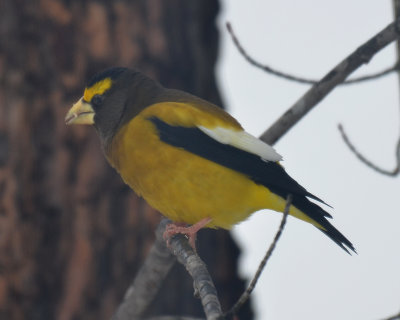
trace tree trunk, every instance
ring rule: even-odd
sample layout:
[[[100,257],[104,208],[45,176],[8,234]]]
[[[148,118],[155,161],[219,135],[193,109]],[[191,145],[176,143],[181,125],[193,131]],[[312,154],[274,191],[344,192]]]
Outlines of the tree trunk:
[[[160,215],[132,192],[106,163],[95,132],[91,127],[65,127],[64,116],[70,105],[82,95],[85,82],[90,76],[106,67],[119,65],[137,68],[157,79],[166,86],[183,89],[219,104],[221,100],[215,84],[214,67],[217,55],[218,37],[215,21],[219,9],[217,0],[82,1],[52,0],[30,1],[0,0],[0,319],[108,319],[122,299],[125,290],[143,261],[154,238],[153,232],[160,219]],[[201,231],[198,244],[200,256],[205,260],[215,281],[224,309],[230,308],[243,289],[243,281],[238,278],[236,266],[239,251],[227,233],[222,231]],[[181,266],[175,266],[149,312],[153,315],[168,314],[203,315],[200,303],[193,296],[192,282]],[[252,315],[248,305],[242,312],[243,319],[250,319]]]

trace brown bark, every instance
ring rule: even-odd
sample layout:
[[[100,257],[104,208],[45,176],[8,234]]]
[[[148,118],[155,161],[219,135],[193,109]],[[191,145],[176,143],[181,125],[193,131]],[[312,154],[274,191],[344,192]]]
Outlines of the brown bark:
[[[144,258],[154,238],[153,231],[159,220],[159,214],[134,195],[113,170],[107,165],[101,152],[98,139],[93,129],[88,127],[65,127],[64,116],[71,103],[82,95],[84,84],[89,77],[105,67],[119,65],[135,67],[158,79],[166,86],[183,89],[220,104],[220,98],[215,84],[214,69],[217,54],[218,36],[214,21],[219,8],[216,0],[79,1],[55,0],[25,1],[0,0],[0,319],[108,319],[122,298],[124,292]],[[224,308],[229,308],[243,289],[243,283],[237,276],[236,263],[238,251],[226,232],[202,231],[199,241],[199,254],[205,260],[214,279]],[[192,297],[192,283],[183,268],[176,265],[148,314],[179,314],[202,315],[201,304]],[[247,307],[242,313],[245,320],[252,316]]]

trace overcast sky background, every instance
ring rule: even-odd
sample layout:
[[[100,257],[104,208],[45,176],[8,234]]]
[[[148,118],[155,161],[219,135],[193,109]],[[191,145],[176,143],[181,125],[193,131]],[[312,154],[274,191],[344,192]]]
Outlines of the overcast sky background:
[[[337,128],[338,123],[343,124],[351,140],[365,156],[382,167],[390,169],[394,167],[394,151],[399,129],[399,84],[396,75],[392,74],[382,79],[361,84],[337,88],[274,146],[284,158],[284,166],[291,175],[311,192],[322,198],[334,207],[330,212],[334,217],[333,224],[354,243],[359,255],[349,256],[321,232],[306,223],[290,218],[275,252],[257,286],[253,300],[258,319],[353,319],[381,319],[398,312],[400,308],[400,217],[399,201],[400,179],[380,175],[359,162],[343,143]],[[259,135],[299,98],[304,94],[309,87],[277,78],[251,66],[242,58],[233,45],[223,25],[227,21],[231,22],[238,37],[246,49],[254,58],[278,69],[295,74],[319,79],[355,49],[391,22],[393,14],[390,0],[284,1],[263,0],[231,1],[224,0],[220,17],[221,37],[221,52],[217,75],[226,106],[250,133]],[[243,251],[241,262],[241,274],[248,278],[253,275],[276,231],[282,215],[268,211],[256,213],[248,220],[235,227],[233,233]],[[375,72],[392,65],[395,60],[395,46],[391,45],[376,56],[368,65],[361,68],[353,76]]]

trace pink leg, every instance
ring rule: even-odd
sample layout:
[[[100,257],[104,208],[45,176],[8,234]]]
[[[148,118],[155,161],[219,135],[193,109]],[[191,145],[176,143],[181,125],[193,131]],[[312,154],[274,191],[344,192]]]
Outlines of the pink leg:
[[[213,220],[210,218],[204,218],[195,224],[190,226],[182,226],[182,223],[173,223],[166,226],[166,229],[163,235],[163,237],[166,241],[168,246],[170,238],[176,234],[184,234],[188,239],[189,243],[194,250],[195,252],[196,250],[195,243],[197,235],[197,232],[206,225]]]

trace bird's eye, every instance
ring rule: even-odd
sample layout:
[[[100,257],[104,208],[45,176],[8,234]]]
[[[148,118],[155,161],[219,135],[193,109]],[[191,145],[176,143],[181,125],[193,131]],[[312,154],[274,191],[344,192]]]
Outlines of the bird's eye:
[[[91,101],[91,104],[95,107],[96,107],[100,106],[103,101],[103,96],[97,94],[95,95],[94,95]]]

